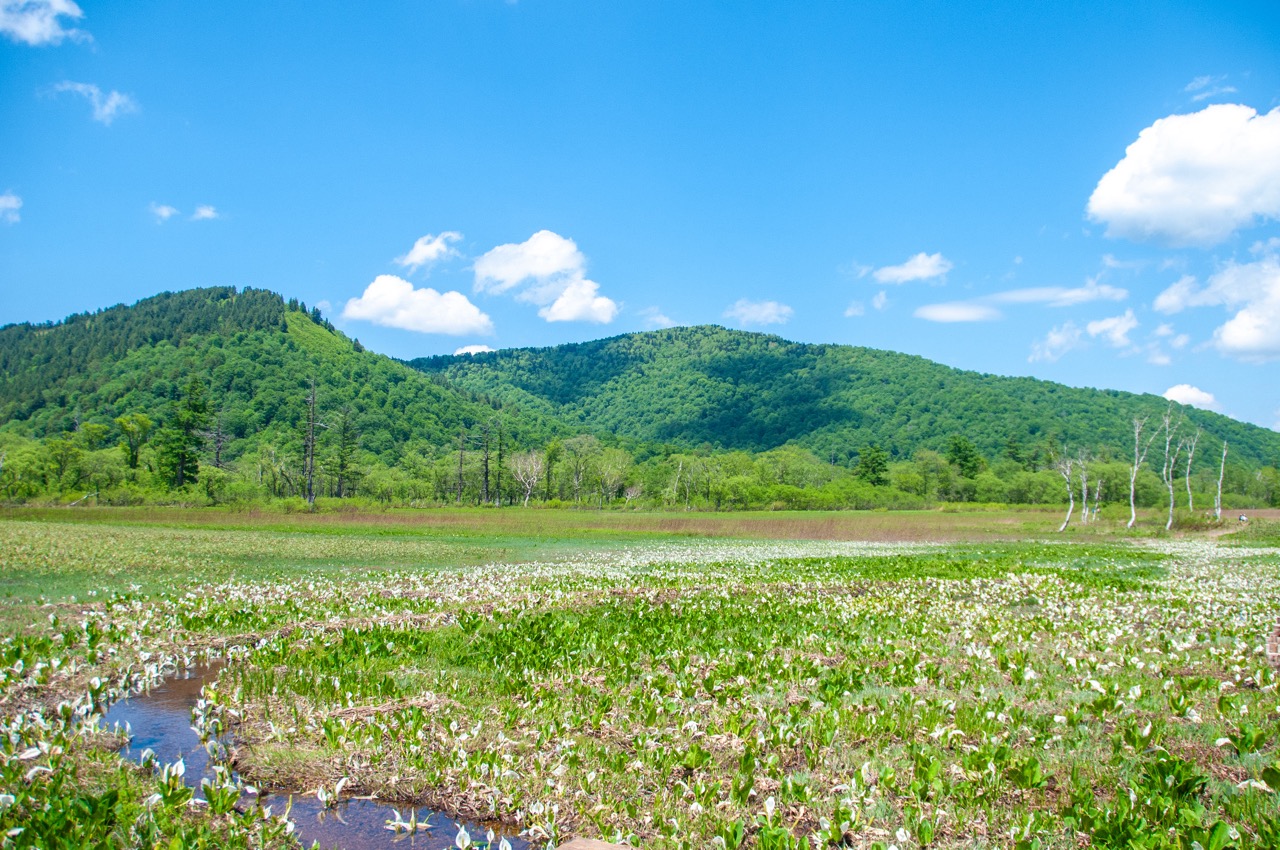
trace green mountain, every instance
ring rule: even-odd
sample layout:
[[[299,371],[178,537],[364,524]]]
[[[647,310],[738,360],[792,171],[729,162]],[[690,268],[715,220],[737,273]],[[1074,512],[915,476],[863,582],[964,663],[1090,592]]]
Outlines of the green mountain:
[[[316,312],[269,291],[222,287],[160,294],[131,306],[121,305],[47,324],[16,324],[0,328],[0,432],[40,438],[78,431],[87,423],[108,428],[103,440],[114,443],[115,417],[141,412],[160,426],[195,376],[206,386],[210,412],[208,430],[217,429],[224,443],[221,459],[232,460],[264,445],[291,451],[299,445],[312,380],[322,420],[332,420],[345,409],[359,438],[360,449],[393,464],[409,445],[443,446],[457,439],[458,432],[494,418],[498,409],[483,398],[364,348],[337,331]],[[565,429],[544,417],[507,412],[503,417],[508,436],[517,444],[538,444]]]
[[[635,333],[579,344],[416,359],[410,365],[472,391],[573,422],[583,429],[610,432],[641,441],[761,451],[790,443],[811,449],[822,458],[844,458],[873,443],[902,458],[922,447],[942,451],[954,435],[966,436],[987,457],[998,457],[1013,442],[1027,447],[1048,440],[1097,450],[1108,449],[1120,459],[1133,452],[1132,418],[1149,415],[1153,430],[1169,404],[1164,398],[1106,390],[1074,388],[1037,379],[1001,377],[950,368],[916,356],[853,346],[794,343],[773,335],[735,331],[716,326],[696,326]],[[1280,434],[1210,412],[1179,406],[1179,412],[1217,441],[1228,439],[1234,459],[1274,465],[1280,460]]]

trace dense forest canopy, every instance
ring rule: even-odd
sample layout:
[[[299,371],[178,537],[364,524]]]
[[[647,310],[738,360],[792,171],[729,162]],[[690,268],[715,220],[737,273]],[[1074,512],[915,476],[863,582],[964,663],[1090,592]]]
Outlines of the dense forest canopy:
[[[370,352],[338,331],[315,309],[264,290],[223,287],[170,293],[54,323],[0,327],[0,500],[244,502],[360,498],[384,503],[642,505],[706,509],[922,507],[946,501],[1038,503],[1068,501],[1067,481],[1095,503],[1127,501],[1131,480],[1138,505],[1207,503],[1221,473],[1227,505],[1280,502],[1280,434],[1150,396],[1072,388],[1026,378],[1004,378],[955,370],[908,355],[840,345],[809,345],[716,327],[678,328],[563,346],[401,362]],[[1166,413],[1177,438],[1179,489],[1156,452],[1131,476],[1134,417],[1147,419],[1144,441],[1154,438]],[[1074,477],[1061,474],[1064,458],[1074,461]],[[1230,445],[1229,463],[1220,461],[1223,440]]]
[[[1169,402],[1157,396],[1070,387],[1030,378],[1008,378],[954,369],[915,356],[854,346],[795,343],[770,335],[701,326],[627,334],[602,340],[538,349],[512,349],[464,356],[421,358],[410,364],[468,389],[568,418],[582,425],[641,440],[760,452],[793,442],[823,457],[845,459],[872,443],[903,459],[922,448],[943,452],[954,435],[966,436],[985,457],[1001,456],[1011,441],[1030,447],[1048,441],[1123,455],[1132,449],[1132,419],[1137,416],[1161,417]],[[1274,464],[1280,456],[1280,434],[1207,411],[1179,407],[1188,422],[1219,439],[1228,439],[1236,456],[1256,464]]]

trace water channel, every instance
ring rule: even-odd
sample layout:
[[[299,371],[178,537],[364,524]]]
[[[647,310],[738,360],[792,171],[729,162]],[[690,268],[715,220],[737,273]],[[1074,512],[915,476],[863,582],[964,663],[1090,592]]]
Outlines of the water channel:
[[[412,805],[360,798],[342,798],[336,805],[325,806],[313,795],[265,790],[258,801],[280,814],[291,804],[289,818],[296,823],[295,833],[305,848],[316,842],[326,850],[376,850],[380,848],[427,850],[453,849],[460,826],[465,826],[475,844],[482,847],[489,826],[455,820],[425,808],[416,808],[418,823],[428,822],[431,828],[411,834],[389,831],[387,823],[394,820],[409,821],[415,810]],[[143,693],[132,695],[113,704],[102,719],[105,728],[128,725],[131,735],[120,756],[139,762],[145,750],[151,750],[160,763],[173,763],[182,757],[186,770],[185,781],[199,793],[201,778],[213,778],[209,756],[192,726],[192,711],[205,684],[215,680],[223,663],[210,663],[179,672]],[[527,850],[529,843],[515,835],[498,833],[494,843],[504,836],[514,850]]]

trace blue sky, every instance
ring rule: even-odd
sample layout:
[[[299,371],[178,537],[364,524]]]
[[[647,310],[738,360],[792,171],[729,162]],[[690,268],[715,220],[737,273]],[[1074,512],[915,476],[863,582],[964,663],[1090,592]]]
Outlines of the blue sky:
[[[465,0],[360,5],[0,0],[0,323],[52,319],[173,289],[212,285],[262,286],[322,307],[335,323],[373,349],[399,357],[582,340],[671,324],[720,323],[812,342],[848,343],[915,353],[955,367],[1179,397],[1272,428],[1280,421],[1280,4],[1268,3],[1031,4],[583,2]]]

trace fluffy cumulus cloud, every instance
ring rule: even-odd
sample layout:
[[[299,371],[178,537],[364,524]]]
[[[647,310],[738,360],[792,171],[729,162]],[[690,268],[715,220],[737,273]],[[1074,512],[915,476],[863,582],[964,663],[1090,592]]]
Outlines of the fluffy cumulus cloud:
[[[784,324],[790,319],[794,312],[791,307],[776,301],[753,301],[746,299],[740,299],[725,310],[724,317],[735,320],[743,326],[757,326],[775,324]]]
[[[1109,236],[1182,245],[1215,245],[1259,218],[1280,218],[1280,107],[1261,116],[1249,106],[1217,103],[1190,115],[1172,115],[1155,121],[1126,150],[1125,157],[1100,180],[1087,205],[1089,218],[1106,225]]]
[[[458,254],[450,245],[463,239],[461,232],[447,231],[437,235],[427,234],[417,239],[412,247],[405,255],[395,258],[397,264],[408,269],[411,274],[424,266],[429,266],[442,259]]]
[[[1029,362],[1043,361],[1054,362],[1060,359],[1064,354],[1080,345],[1082,338],[1082,330],[1074,322],[1068,321],[1062,325],[1052,328],[1043,340],[1036,341],[1032,345],[1032,352],[1028,358]]]
[[[1164,398],[1183,404],[1209,410],[1219,410],[1219,404],[1214,395],[1190,384],[1183,383],[1171,386],[1162,394]]]
[[[474,266],[476,291],[499,294],[515,291],[516,299],[540,306],[539,315],[547,321],[585,321],[608,324],[616,317],[619,307],[613,300],[599,294],[599,284],[586,278],[586,259],[574,241],[547,230],[541,230],[524,242],[497,246],[477,259]]]
[[[191,221],[201,221],[218,219],[220,215],[216,208],[211,205],[198,205],[191,217]]]
[[[913,256],[900,265],[882,267],[872,272],[872,278],[881,283],[900,284],[920,280],[926,280],[945,276],[953,267],[953,263],[940,253],[928,254],[922,252]]]
[[[455,291],[441,293],[431,288],[416,289],[410,282],[393,275],[380,275],[367,287],[362,295],[347,302],[343,311],[343,318],[368,321],[385,326],[420,332],[455,335],[493,333],[493,326],[489,317],[478,309],[465,295]]]
[[[65,39],[84,40],[89,38],[88,34],[68,25],[83,18],[83,11],[72,0],[0,0],[0,31],[13,41],[35,46],[59,43]]]
[[[170,205],[152,202],[149,208],[151,212],[155,217],[158,223],[162,223],[179,214],[179,210]]]
[[[6,192],[0,195],[0,222],[7,224],[16,224],[20,219],[20,215],[19,211],[23,204],[22,199],[17,195],[12,192]]]
[[[918,318],[941,323],[953,323],[991,321],[1001,318],[1001,313],[994,307],[975,301],[963,301],[924,305],[916,309],[913,315]]]
[[[453,352],[454,356],[465,355],[471,355],[495,351],[490,346],[482,344],[475,344],[459,347]]]
[[[1138,326],[1138,322],[1132,310],[1127,310],[1123,315],[1087,322],[1086,331],[1091,338],[1100,338],[1110,346],[1116,348],[1129,348],[1134,345],[1128,334]]]
[[[1280,256],[1270,246],[1264,246],[1264,255],[1255,261],[1246,263],[1229,262],[1213,275],[1203,287],[1191,276],[1184,277],[1159,294],[1153,303],[1156,309],[1169,314],[1196,307],[1223,307],[1234,314],[1214,331],[1213,344],[1222,353],[1248,361],[1259,362],[1280,358]]]
[[[136,101],[128,95],[113,90],[105,95],[98,86],[93,84],[68,81],[63,81],[54,87],[56,92],[70,92],[81,96],[88,100],[92,108],[93,119],[108,126],[121,114],[136,112],[138,108]]]

